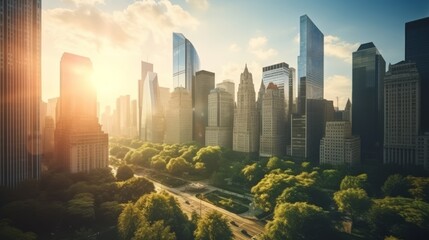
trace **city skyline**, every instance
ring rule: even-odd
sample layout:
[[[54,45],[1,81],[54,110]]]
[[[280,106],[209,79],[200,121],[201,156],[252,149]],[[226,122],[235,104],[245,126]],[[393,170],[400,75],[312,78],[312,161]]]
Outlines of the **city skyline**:
[[[247,63],[254,76],[255,86],[259,87],[262,75],[262,67],[279,62],[286,62],[291,67],[297,68],[297,57],[299,53],[299,16],[307,14],[325,35],[324,75],[325,83],[325,99],[334,100],[338,95],[340,109],[344,108],[347,99],[351,97],[351,56],[361,43],[372,41],[376,44],[387,63],[395,63],[404,59],[404,35],[406,22],[425,17],[429,14],[429,3],[422,1],[416,1],[412,4],[403,3],[387,5],[385,1],[371,3],[371,8],[362,9],[359,5],[366,6],[365,2],[353,3],[336,3],[334,9],[330,3],[294,3],[288,4],[278,1],[272,1],[267,4],[262,2],[186,1],[114,1],[104,0],[86,1],[70,0],[66,1],[44,1],[42,7],[42,97],[44,101],[59,95],[58,65],[57,61],[63,52],[70,51],[90,57],[94,64],[94,80],[102,110],[106,104],[113,106],[116,96],[130,94],[132,99],[138,98],[134,82],[140,78],[140,60],[152,62],[159,77],[160,86],[167,86],[172,92],[172,48],[171,44],[173,31],[183,33],[193,44],[197,50],[201,60],[201,68],[216,73],[217,83],[229,78],[238,84],[243,65]],[[143,16],[131,18],[141,12],[151,13]],[[265,17],[253,17],[258,13]],[[222,11],[222,19],[217,16]],[[148,17],[152,19],[148,25]]]

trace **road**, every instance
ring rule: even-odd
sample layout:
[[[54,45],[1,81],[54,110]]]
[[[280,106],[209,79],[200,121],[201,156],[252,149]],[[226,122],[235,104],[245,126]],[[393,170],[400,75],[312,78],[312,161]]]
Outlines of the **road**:
[[[175,196],[178,201],[182,209],[189,217],[194,210],[197,214],[201,214],[203,215],[211,210],[215,210],[223,214],[228,220],[234,235],[234,239],[245,240],[251,239],[253,235],[254,236],[261,235],[264,231],[264,224],[261,223],[254,220],[247,219],[206,202],[199,199],[194,196],[194,194],[185,192],[179,189],[171,188],[156,182],[154,182],[155,190],[158,191],[164,190]],[[144,177],[144,175],[140,173],[134,174],[139,177]],[[248,233],[246,234],[240,231],[244,230]],[[234,224],[231,222],[233,220]]]

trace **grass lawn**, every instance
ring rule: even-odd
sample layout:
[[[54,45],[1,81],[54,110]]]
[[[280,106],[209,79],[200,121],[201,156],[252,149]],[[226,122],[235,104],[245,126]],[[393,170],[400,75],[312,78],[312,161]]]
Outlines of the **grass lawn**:
[[[150,171],[149,173],[149,177],[155,181],[159,182],[160,183],[169,187],[175,188],[178,187],[188,184],[188,182],[177,178],[166,175],[159,173],[153,172],[155,171]]]
[[[211,203],[228,211],[238,214],[246,212],[250,209],[240,203],[233,200],[233,196],[217,191],[213,191],[204,195],[198,194],[197,193],[197,197],[203,200]]]

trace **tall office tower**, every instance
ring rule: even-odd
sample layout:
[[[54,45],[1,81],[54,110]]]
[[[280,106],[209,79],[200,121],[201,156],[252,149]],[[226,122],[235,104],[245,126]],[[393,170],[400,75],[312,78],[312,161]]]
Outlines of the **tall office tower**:
[[[45,125],[43,131],[43,156],[44,160],[50,161],[52,158],[54,151],[54,136],[55,126],[53,118],[50,116],[46,116],[45,119]]]
[[[131,130],[130,132],[131,126],[131,120],[130,115],[131,117],[130,110],[130,95],[124,95],[119,97],[118,97],[116,101],[117,121],[119,130],[118,135],[120,136],[127,137],[131,137]]]
[[[312,162],[317,163],[319,162],[320,146],[320,141],[323,137],[325,133],[325,125],[327,121],[332,121],[334,118],[334,112],[333,101],[329,101],[324,99],[307,99],[306,115],[296,114],[292,115],[291,134],[291,155],[297,158],[305,159]]]
[[[240,82],[238,89],[237,96],[237,103],[234,112],[233,137],[233,150],[235,151],[249,153],[257,153],[259,149],[259,116],[255,100],[255,93],[252,75],[248,70],[247,65],[246,65],[243,73],[241,73]]]
[[[403,61],[393,65],[389,65],[389,69],[384,78],[384,98],[385,102],[384,115],[385,122],[384,129],[384,146],[383,163],[392,163],[400,165],[416,165],[416,157],[417,136],[419,135],[420,119],[420,78],[418,70],[415,63]]]
[[[162,115],[165,116],[166,112],[168,108],[168,102],[170,98],[170,89],[166,87],[160,87],[160,86],[158,87],[159,91],[159,101]]]
[[[217,88],[210,91],[208,98],[208,127],[206,127],[205,142],[207,146],[219,146],[224,147],[230,149],[232,148],[232,132],[233,124],[234,104],[232,95],[226,90],[222,88]]]
[[[263,98],[262,105],[261,114],[262,118],[262,127],[260,139],[260,149],[259,154],[263,157],[278,156],[282,157],[285,153],[285,139],[284,132],[285,128],[284,113],[284,99],[281,93],[283,90],[278,88],[274,83],[270,82],[268,85]]]
[[[55,158],[59,165],[62,169],[72,173],[81,172],[87,172],[92,169],[104,167],[108,167],[108,135],[102,131],[96,115],[97,102],[96,97],[96,92],[90,81],[92,73],[92,64],[91,59],[69,53],[64,53],[61,59],[60,68],[60,87],[59,116],[55,131]]]
[[[281,63],[276,64],[269,66],[263,67],[262,78],[262,80],[265,86],[268,86],[270,82],[274,83],[276,85],[280,92],[280,96],[283,100],[285,102],[284,107],[285,105],[285,115],[286,117],[289,112],[290,107],[289,102],[289,85],[290,87],[289,79],[290,81],[289,74],[289,65],[283,62]]]
[[[217,89],[218,88],[221,88],[225,90],[232,95],[234,104],[235,102],[235,84],[232,80],[228,80],[228,79],[220,83],[216,84]]]
[[[299,83],[298,104],[298,114],[305,114],[306,99],[323,99],[324,95],[324,35],[306,14],[300,17],[300,54],[298,57],[298,79]]]
[[[259,127],[258,125],[259,132],[259,136],[261,135],[262,129],[262,113],[261,115],[262,109],[263,100],[264,96],[266,87],[263,81],[261,81],[260,87],[258,92],[257,103],[256,101],[257,107],[258,121]]]
[[[153,72],[153,64],[147,62],[141,61],[141,78],[138,82],[138,123],[139,139],[143,139],[142,125],[142,121],[143,111],[142,113],[143,105],[144,83],[148,73]]]
[[[160,101],[158,80],[157,73],[148,73],[144,83],[143,105],[142,114],[142,124],[141,126],[142,130],[142,134],[141,139],[146,141],[158,143],[162,143],[164,138],[164,116],[160,105]]]
[[[320,164],[343,165],[355,165],[359,164],[360,160],[360,138],[352,135],[351,123],[347,121],[331,121],[326,123],[325,137],[320,140]]]
[[[373,43],[370,42],[360,45],[357,51],[353,52],[352,89],[352,100],[353,104],[352,113],[352,131],[353,135],[360,136],[361,142],[361,151],[362,161],[367,162],[381,161],[382,157],[383,141],[383,113],[384,109],[383,92],[384,85],[383,80],[385,72],[385,61]]]
[[[342,118],[344,121],[348,121],[352,123],[352,105],[350,101],[350,99],[348,99],[343,113]]]
[[[169,106],[166,115],[166,129],[164,142],[168,144],[181,144],[188,143],[192,141],[192,98],[190,92],[186,89],[182,87],[177,87],[171,94],[169,102]]]
[[[289,92],[288,97],[289,98],[284,100],[288,101],[289,110],[288,121],[292,120],[291,119],[291,115],[297,112],[297,89],[296,72],[295,68],[291,67],[289,67],[289,86],[288,92]]]
[[[54,98],[48,99],[47,106],[46,116],[48,116],[52,117],[54,121],[54,125],[55,125],[57,117],[57,103],[59,99],[58,97],[56,98]]]
[[[203,70],[196,72],[196,76],[194,82],[196,90],[193,97],[194,99],[193,124],[193,140],[202,145],[205,145],[205,129],[208,124],[208,96],[210,92],[215,86],[215,74],[208,71]]]
[[[15,187],[18,183],[28,179],[38,179],[40,175],[40,148],[39,109],[41,98],[41,79],[40,75],[41,69],[41,0],[24,0],[20,1],[10,0],[2,0],[0,6],[0,14],[1,18],[0,29],[0,55],[1,61],[0,66],[1,70],[0,81],[0,186]]]
[[[139,136],[138,127],[138,113],[137,100],[135,99],[130,102],[130,137],[134,138]]]
[[[182,87],[188,90],[191,94],[193,96],[195,92],[194,84],[196,72],[200,70],[200,62],[198,54],[193,45],[183,34],[179,33],[173,33],[173,84],[174,88],[178,87]]]
[[[429,94],[425,94],[429,92],[429,17],[417,20],[406,23],[405,28],[405,61],[411,61],[415,63],[419,72],[421,80],[420,86],[421,92],[421,97],[420,101],[421,111],[420,117],[421,131],[422,133],[429,132]]]
[[[100,123],[102,127],[102,131],[103,131],[109,134],[110,135],[114,135],[112,131],[112,126],[113,124],[111,110],[110,106],[106,106],[104,111],[102,114]]]

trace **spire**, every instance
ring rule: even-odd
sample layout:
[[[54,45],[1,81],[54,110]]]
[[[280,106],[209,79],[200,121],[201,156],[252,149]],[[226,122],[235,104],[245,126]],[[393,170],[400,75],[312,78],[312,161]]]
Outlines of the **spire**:
[[[244,72],[248,72],[247,64],[246,62]]]

